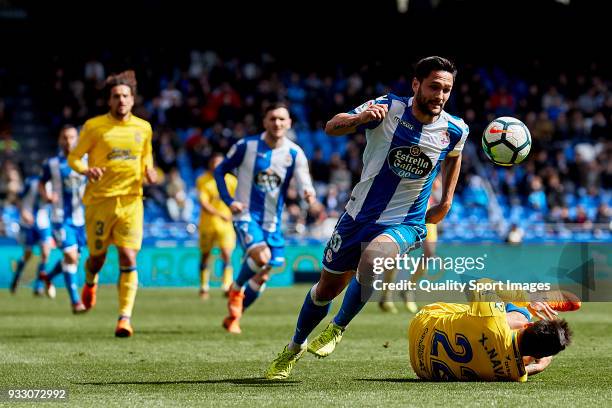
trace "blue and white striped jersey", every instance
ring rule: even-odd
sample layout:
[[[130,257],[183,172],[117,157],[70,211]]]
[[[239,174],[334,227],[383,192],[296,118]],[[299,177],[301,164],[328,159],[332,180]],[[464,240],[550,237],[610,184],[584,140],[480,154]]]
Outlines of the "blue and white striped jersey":
[[[361,112],[374,103],[388,105],[388,113],[382,121],[376,121],[360,126],[361,130],[365,129],[367,143],[363,156],[364,165],[359,183],[354,188],[346,208],[349,215],[358,222],[372,222],[385,225],[405,224],[412,225],[420,225],[424,224],[427,205],[433,181],[440,170],[441,163],[447,155],[460,155],[469,131],[464,121],[443,111],[437,120],[430,124],[423,124],[414,117],[411,110],[412,99],[389,94],[367,102],[351,111],[353,114]]]
[[[53,204],[51,218],[52,223],[64,223],[76,226],[80,226],[84,225],[84,209],[82,201],[86,183],[86,177],[73,170],[68,164],[66,156],[61,151],[58,155],[50,158],[43,163],[43,174],[41,178],[41,182],[50,182],[51,187],[51,191],[58,194],[58,201]]]
[[[40,178],[37,176],[30,176],[24,182],[24,189],[20,195],[20,218],[19,223],[21,226],[26,228],[35,227],[40,230],[51,227],[50,226],[49,214],[46,206],[42,201],[39,191]],[[34,221],[34,225],[30,225],[23,219],[22,211],[26,211],[33,215]]]
[[[239,214],[234,216],[234,221],[253,221],[262,226],[263,230],[270,232],[280,231],[281,215],[285,197],[291,178],[295,176],[299,193],[303,195],[306,190],[314,193],[307,160],[301,148],[286,137],[280,146],[271,149],[265,141],[263,134],[242,139],[232,146],[223,162],[217,168],[214,174],[221,198],[228,206],[235,200],[241,202],[246,205],[246,210]],[[224,182],[224,174],[237,169],[238,183],[234,199],[230,195]]]

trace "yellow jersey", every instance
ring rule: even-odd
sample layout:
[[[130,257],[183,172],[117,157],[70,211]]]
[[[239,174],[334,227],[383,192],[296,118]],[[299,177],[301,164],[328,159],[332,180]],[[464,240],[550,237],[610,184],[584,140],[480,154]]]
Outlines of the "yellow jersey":
[[[153,168],[152,147],[152,129],[150,123],[133,115],[124,121],[119,121],[109,113],[92,118],[86,121],[80,133],[79,141],[68,157],[68,162],[71,168],[80,173],[84,172],[90,167],[96,167],[105,168],[104,175],[97,181],[88,181],[83,200],[84,204],[90,204],[110,197],[130,195],[142,196],[142,187],[145,167]],[[87,165],[82,159],[86,153],[88,156]]]
[[[218,212],[225,215],[231,219],[232,215],[231,211],[228,206],[224,203],[219,194],[216,182],[212,173],[208,172],[199,177],[196,181],[196,187],[199,193],[200,200],[208,201]],[[220,218],[216,216],[213,216],[202,209],[200,216],[200,228],[207,227],[217,227],[227,223]],[[234,196],[237,185],[237,179],[233,174],[227,173],[224,178],[230,195]]]
[[[477,380],[492,381],[514,381],[523,382],[527,380],[527,373],[519,349],[517,339],[518,330],[511,330],[507,322],[504,301],[490,302],[490,295],[486,298],[477,292],[469,305],[439,302],[425,306],[415,317],[409,326],[410,361],[413,369],[420,378],[432,380],[463,381]],[[515,293],[507,294],[508,298],[517,299],[522,295]],[[504,293],[497,296],[505,298]]]

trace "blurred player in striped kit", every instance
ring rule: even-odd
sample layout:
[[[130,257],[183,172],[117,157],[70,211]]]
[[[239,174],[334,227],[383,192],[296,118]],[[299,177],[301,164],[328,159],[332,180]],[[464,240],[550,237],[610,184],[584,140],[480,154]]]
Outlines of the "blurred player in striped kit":
[[[39,176],[31,176],[26,179],[24,183],[24,189],[20,196],[20,217],[19,221],[20,229],[19,240],[25,249],[21,259],[17,263],[11,283],[10,288],[10,292],[15,294],[26,264],[30,259],[33,254],[33,248],[36,244],[40,246],[40,261],[37,268],[37,274],[34,281],[33,294],[38,297],[46,293],[50,298],[55,298],[55,287],[48,283],[45,289],[44,277],[46,272],[47,262],[53,245],[53,241],[49,216],[47,205],[42,199],[39,193],[40,192],[39,185],[44,188],[47,187],[41,181]]]
[[[231,148],[223,162],[218,166],[214,173],[220,195],[234,215],[234,224],[240,243],[246,254],[240,273],[234,282],[229,294],[228,305],[229,315],[223,320],[223,326],[231,333],[241,333],[239,322],[244,310],[250,306],[259,296],[269,278],[271,269],[284,265],[284,240],[280,224],[284,201],[291,178],[295,177],[298,190],[304,200],[311,206],[316,202],[307,160],[301,148],[285,136],[292,124],[287,106],[281,103],[276,103],[269,106],[265,111],[263,120],[264,132],[259,135],[248,137],[238,142]],[[237,168],[238,185],[234,197],[229,194],[224,175]]]
[[[67,160],[70,150],[75,146],[78,139],[78,133],[76,127],[72,125],[64,125],[60,131],[58,141],[60,149],[59,154],[46,160],[43,165],[43,174],[41,178],[41,183],[48,183],[50,190],[45,188],[43,184],[39,185],[41,197],[52,204],[52,210],[51,219],[56,243],[63,253],[63,258],[49,274],[42,277],[49,284],[55,276],[62,272],[69,295],[73,313],[81,313],[87,310],[81,301],[77,285],[77,270],[80,251],[86,244],[84,226],[85,220],[82,199],[86,182],[86,178],[69,167]]]

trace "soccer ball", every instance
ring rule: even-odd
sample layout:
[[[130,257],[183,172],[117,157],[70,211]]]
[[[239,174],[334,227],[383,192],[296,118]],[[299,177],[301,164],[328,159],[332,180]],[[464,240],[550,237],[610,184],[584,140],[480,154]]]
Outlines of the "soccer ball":
[[[482,138],[482,146],[489,159],[496,164],[504,166],[509,166],[522,162],[527,156],[531,147],[531,136],[529,131],[525,124],[516,118],[510,117],[499,117],[488,124],[483,133]]]

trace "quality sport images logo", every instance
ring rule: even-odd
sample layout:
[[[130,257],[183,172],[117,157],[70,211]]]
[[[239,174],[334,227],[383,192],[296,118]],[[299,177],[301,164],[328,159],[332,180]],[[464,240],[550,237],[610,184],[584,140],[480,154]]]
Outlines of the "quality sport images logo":
[[[423,152],[419,146],[415,145],[409,146],[402,146],[394,148],[390,150],[387,158],[388,164],[392,171],[398,176],[403,178],[416,179],[421,178],[429,174],[433,167],[433,164],[430,158]]]

